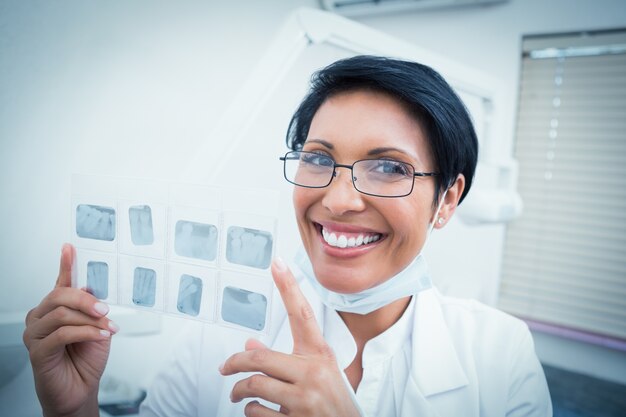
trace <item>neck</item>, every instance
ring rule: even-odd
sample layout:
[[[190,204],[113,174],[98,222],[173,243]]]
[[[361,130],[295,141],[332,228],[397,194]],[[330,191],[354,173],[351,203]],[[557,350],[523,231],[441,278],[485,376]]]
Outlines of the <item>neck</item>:
[[[409,296],[395,301],[370,313],[364,315],[355,313],[339,312],[340,317],[342,318],[358,345],[363,344],[381,334],[398,321],[410,303],[411,297]]]

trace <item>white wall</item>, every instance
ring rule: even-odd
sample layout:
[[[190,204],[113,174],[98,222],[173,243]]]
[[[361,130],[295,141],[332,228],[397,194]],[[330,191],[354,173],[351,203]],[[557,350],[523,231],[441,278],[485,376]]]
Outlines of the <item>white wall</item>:
[[[0,208],[0,312],[24,311],[35,305],[54,284],[60,247],[69,235],[69,173],[74,172],[111,173],[126,176],[176,178],[191,153],[208,135],[224,107],[270,41],[272,35],[289,11],[298,6],[318,6],[315,0],[166,1],[140,0],[131,2],[0,0],[0,189],[3,203]],[[497,130],[502,136],[497,152],[504,157],[512,150],[522,34],[626,27],[626,11],[622,1],[514,0],[508,3],[486,8],[446,9],[358,19],[364,23],[477,68],[501,80],[506,92]],[[492,300],[496,290],[505,227],[470,228],[457,221],[430,242],[429,261],[435,276],[449,292]],[[165,319],[162,335],[139,338],[118,336],[111,358],[109,372],[147,383],[180,326],[176,320]],[[540,335],[536,346],[541,357],[554,364],[624,381],[626,355]]]

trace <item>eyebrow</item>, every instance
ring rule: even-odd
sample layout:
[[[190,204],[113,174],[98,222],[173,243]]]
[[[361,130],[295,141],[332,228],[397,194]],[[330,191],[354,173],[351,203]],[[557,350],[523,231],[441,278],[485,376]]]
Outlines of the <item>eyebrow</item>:
[[[398,152],[410,157],[414,158],[414,156],[401,149],[393,147],[380,147],[369,150],[367,154],[369,156],[374,156],[382,154],[388,152],[393,151]]]
[[[415,156],[401,149],[393,147],[379,147],[369,150],[367,153],[368,156],[377,156],[384,153],[394,151],[405,155],[416,160]],[[334,150],[334,145],[326,140],[320,139],[309,139],[304,143],[318,143],[324,146],[330,150]]]
[[[334,148],[334,144],[333,146],[331,143],[321,139],[309,139],[305,141],[305,145],[307,143],[319,143],[331,150],[335,149]]]

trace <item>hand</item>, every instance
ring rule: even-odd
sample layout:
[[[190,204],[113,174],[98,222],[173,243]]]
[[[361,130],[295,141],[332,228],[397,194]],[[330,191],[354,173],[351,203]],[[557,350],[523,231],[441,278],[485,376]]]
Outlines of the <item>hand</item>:
[[[65,416],[94,415],[98,414],[97,393],[100,379],[105,367],[109,354],[111,333],[117,332],[117,326],[105,317],[109,307],[87,292],[79,289],[71,288],[71,270],[76,250],[67,243],[62,250],[59,275],[54,289],[33,309],[26,315],[26,329],[23,335],[24,342],[28,350],[33,370],[36,390],[45,416],[61,415]]]
[[[332,350],[325,340],[317,324],[311,307],[300,290],[292,274],[282,261],[276,259],[272,265],[273,277],[287,310],[294,343],[293,354],[287,354],[271,350],[255,339],[247,340],[245,351],[232,355],[219,370],[224,375],[231,375],[241,372],[260,372],[236,383],[231,394],[231,401],[237,402],[250,397],[258,397],[281,406],[279,412],[272,410],[255,401],[248,403],[245,408],[245,415],[249,417],[282,416],[358,416],[359,414],[351,398]]]

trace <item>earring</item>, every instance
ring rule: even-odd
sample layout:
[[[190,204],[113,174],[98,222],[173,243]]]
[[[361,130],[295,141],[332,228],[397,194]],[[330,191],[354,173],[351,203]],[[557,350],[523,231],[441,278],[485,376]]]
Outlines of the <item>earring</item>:
[[[438,224],[441,225],[444,223],[444,218],[440,217],[439,217],[437,221]]]

